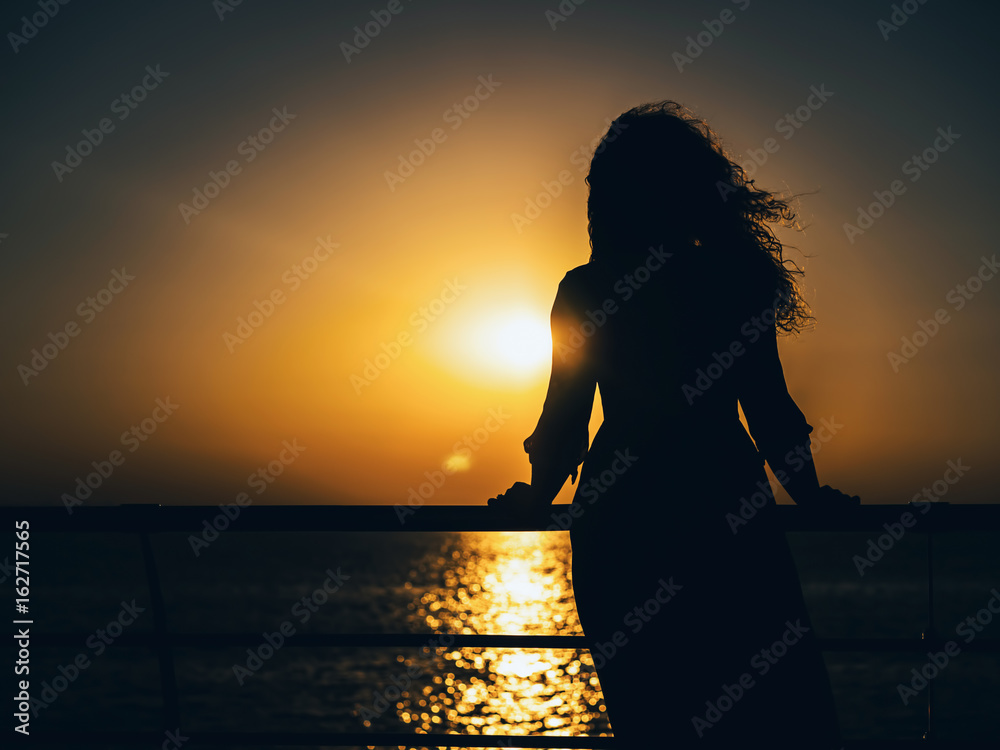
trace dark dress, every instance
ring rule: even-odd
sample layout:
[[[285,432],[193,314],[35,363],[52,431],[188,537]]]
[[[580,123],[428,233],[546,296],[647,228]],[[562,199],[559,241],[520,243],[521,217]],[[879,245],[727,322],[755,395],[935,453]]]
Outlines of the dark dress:
[[[811,428],[788,394],[777,352],[775,329],[762,321],[775,296],[768,269],[689,246],[644,257],[620,270],[593,263],[571,270],[560,284],[553,309],[553,371],[539,426],[524,443],[533,464],[547,462],[574,472],[585,455],[570,526],[573,584],[578,612],[595,661],[614,734],[628,747],[837,747],[837,722],[827,675],[803,601],[799,579],[785,539],[772,523],[774,503],[763,468],[764,457],[807,439]],[[588,452],[588,426],[598,384],[605,419]],[[761,506],[748,521],[739,515],[741,497]],[[742,405],[757,447],[739,421],[737,399]]]

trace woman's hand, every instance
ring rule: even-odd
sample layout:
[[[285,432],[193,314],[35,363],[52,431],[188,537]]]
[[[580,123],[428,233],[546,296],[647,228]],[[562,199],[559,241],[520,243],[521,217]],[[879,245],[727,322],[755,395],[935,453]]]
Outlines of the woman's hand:
[[[809,493],[807,497],[801,500],[794,498],[797,504],[825,511],[829,510],[836,511],[860,507],[861,501],[859,496],[851,495],[835,489],[828,485],[823,485]]]
[[[523,482],[515,482],[513,486],[504,493],[488,500],[488,506],[498,513],[527,521],[533,521],[542,517],[551,503],[541,503],[538,494],[532,486]]]

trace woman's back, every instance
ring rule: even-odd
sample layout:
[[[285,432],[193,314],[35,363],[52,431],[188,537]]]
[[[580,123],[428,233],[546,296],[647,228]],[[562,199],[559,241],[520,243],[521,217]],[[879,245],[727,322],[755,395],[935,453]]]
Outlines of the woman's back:
[[[605,421],[651,425],[663,430],[702,428],[711,430],[738,419],[737,400],[741,393],[752,398],[761,377],[773,375],[773,371],[761,372],[762,358],[754,345],[766,338],[763,324],[754,324],[773,310],[774,282],[770,270],[748,253],[741,258],[730,251],[690,244],[652,247],[646,253],[613,267],[599,260],[571,270],[564,279],[554,314],[556,355],[562,347],[576,349],[583,361],[571,364],[593,376],[600,388]]]

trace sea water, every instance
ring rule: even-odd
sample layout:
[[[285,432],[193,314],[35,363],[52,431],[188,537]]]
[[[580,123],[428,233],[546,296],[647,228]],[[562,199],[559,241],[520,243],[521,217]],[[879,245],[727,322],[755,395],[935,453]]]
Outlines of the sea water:
[[[565,649],[454,648],[448,634],[582,634],[573,599],[568,532],[488,533],[243,533],[229,530],[207,547],[194,549],[185,533],[154,534],[153,547],[170,633],[253,633],[253,645],[173,650],[183,731],[459,732],[477,734],[610,735],[611,731],[590,652]],[[35,705],[32,729],[158,729],[162,702],[157,656],[150,650],[115,642],[125,633],[152,633],[154,620],[140,544],[136,534],[38,534],[32,536],[32,632],[78,634],[68,647],[33,647],[30,676]],[[1000,689],[998,654],[974,652],[967,641],[1000,638],[1000,614],[993,623],[988,608],[992,590],[1000,584],[1000,550],[989,534],[940,534],[934,537],[934,629],[959,650],[921,690],[914,676],[930,661],[926,653],[864,653],[828,651],[825,655],[845,738],[918,738],[926,726],[928,692],[933,688],[935,735],[946,738],[997,738],[994,716]],[[918,637],[928,629],[926,535],[913,533],[897,541],[872,565],[860,564],[873,534],[789,534],[815,631],[821,637]],[[398,633],[426,634],[416,647],[295,647],[296,636],[307,633]],[[644,677],[665,699],[686,687],[667,671]],[[12,602],[12,577],[1,584]],[[669,603],[653,616],[669,617]]]

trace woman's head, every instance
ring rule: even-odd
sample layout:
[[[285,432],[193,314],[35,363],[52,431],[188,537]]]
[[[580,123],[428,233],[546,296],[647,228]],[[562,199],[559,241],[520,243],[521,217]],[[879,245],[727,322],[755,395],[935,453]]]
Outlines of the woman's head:
[[[666,101],[639,105],[617,118],[595,151],[587,179],[589,187],[588,213],[592,260],[615,265],[647,252],[650,246],[684,243],[701,245],[701,252],[715,253],[719,262],[760,259],[771,272],[771,298],[779,297],[776,312],[778,328],[787,332],[799,331],[811,318],[794,280],[801,272],[794,263],[782,259],[782,247],[770,229],[771,222],[791,224],[795,216],[787,201],[755,187],[742,168],[727,156],[717,136],[706,124],[676,102]]]

